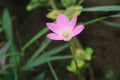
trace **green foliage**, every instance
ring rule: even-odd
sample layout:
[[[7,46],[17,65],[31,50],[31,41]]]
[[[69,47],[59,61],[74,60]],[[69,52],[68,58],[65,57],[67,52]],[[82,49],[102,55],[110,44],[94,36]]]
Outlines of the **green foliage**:
[[[74,60],[72,60],[70,64],[70,65],[67,66],[67,70],[73,72],[73,73],[77,73],[76,65],[75,64]],[[83,67],[85,63],[85,61],[79,58],[75,59],[77,60],[77,62],[79,69]]]
[[[81,24],[87,25],[91,24],[102,21],[103,20],[108,18],[110,16],[104,16],[100,17],[87,21]]]
[[[23,65],[19,64],[19,61],[22,61],[20,57],[20,53],[26,53],[25,52],[25,51],[28,47],[32,47],[30,46],[39,39],[41,39],[43,35],[47,33],[49,31],[48,28],[44,28],[35,35],[27,42],[26,42],[24,46],[23,44],[22,51],[20,52],[15,48],[17,48],[13,41],[14,36],[13,35],[12,19],[11,18],[8,10],[6,8],[3,13],[2,20],[0,20],[0,32],[4,31],[7,41],[7,42],[0,50],[0,56],[1,60],[9,56],[9,62],[3,66],[6,71],[9,67],[11,71],[12,69],[13,74],[12,75],[14,74],[14,80],[17,80],[17,76],[18,66],[20,65],[21,70],[18,71],[25,71],[33,69],[38,66],[40,66],[51,61],[58,60],[71,59],[72,57],[71,55],[67,55],[61,56],[55,55],[69,46],[67,45],[62,45],[49,50],[50,51],[46,51],[46,49],[49,45],[51,42],[51,40],[45,38],[38,48],[34,51],[32,56],[27,61],[23,62],[26,63]],[[27,7],[28,12],[29,11],[38,7],[42,7],[51,6],[51,5],[57,8],[58,4],[62,6],[58,7],[60,9],[50,10],[50,13],[46,16],[51,19],[56,19],[57,15],[62,14],[60,13],[66,14],[69,18],[70,19],[74,16],[78,16],[83,12],[93,12],[97,11],[101,12],[120,11],[120,6],[114,6],[116,5],[108,6],[101,6],[84,8],[84,7],[80,5],[83,1],[84,0],[80,0],[77,4],[77,0],[61,0],[61,4],[56,1],[56,3],[51,4],[49,1],[50,0],[31,0]],[[77,55],[76,53],[76,58],[78,65],[79,68],[81,72],[86,69],[89,65],[88,66],[88,61],[90,61],[92,57],[93,51],[93,49],[88,47],[83,51],[82,55]],[[116,14],[118,15],[105,16],[99,17],[95,19],[90,20],[83,23],[85,25],[92,24],[96,22],[101,21],[110,17],[115,18],[120,17],[120,14]],[[67,66],[68,71],[75,73],[77,72],[75,64],[73,60],[72,59],[70,65]],[[113,71],[108,71],[107,73],[106,71],[105,77],[109,79],[115,79],[113,78],[114,76]],[[116,23],[105,21],[103,22],[106,24],[116,27],[120,27],[120,23]],[[33,79],[36,80],[43,80],[44,76],[45,76],[45,72],[43,72],[38,75],[38,76]],[[7,80],[8,78],[12,80],[13,80],[13,76],[8,76],[0,75],[0,79],[2,80],[6,79]],[[62,10],[64,6],[65,8],[66,9]],[[22,57],[24,58],[24,54]],[[2,72],[2,68],[1,70],[0,72]],[[53,0],[51,1],[55,1],[56,0]],[[44,54],[41,54],[42,53]],[[53,69],[52,70],[53,72]]]
[[[113,27],[117,27],[120,28],[120,23],[117,23],[108,21],[104,21],[102,22]]]
[[[15,44],[13,42],[13,33],[12,24],[11,20],[10,15],[7,9],[5,9],[3,13],[2,22],[2,26],[4,30],[5,34],[5,35],[7,39],[11,44],[10,46],[10,50],[11,56],[12,54],[10,61],[11,59],[11,64],[12,64],[16,65],[18,62],[19,57],[17,56],[18,54]]]
[[[26,9],[28,10],[26,11],[29,11],[36,8],[43,6],[47,6],[48,5],[48,1],[50,0],[31,0],[29,4],[28,4]]]
[[[93,51],[93,49],[89,47],[87,47],[83,52],[82,54],[81,52],[81,55],[76,54],[76,59],[78,66],[78,67],[81,72],[85,72],[84,71],[87,67],[88,63],[85,61],[90,61],[92,57]],[[67,70],[76,74],[77,74],[77,70],[74,60],[71,60],[70,65],[67,66]]]
[[[14,80],[13,77],[13,75],[9,74],[0,74],[0,80]]]
[[[110,15],[111,18],[116,18],[120,17],[120,14],[113,14],[115,15]]]
[[[91,60],[93,52],[93,49],[89,47],[87,47],[84,52],[83,57],[84,59],[89,61],[90,60]]]
[[[41,44],[37,50],[35,52],[29,60],[28,62],[32,61],[33,60],[38,56],[42,53],[40,52],[43,52],[46,47],[48,47],[49,43],[50,45],[51,40],[47,39],[45,39]]]
[[[69,7],[75,5],[76,1],[77,0],[61,0],[61,4],[65,7]]]
[[[83,7],[81,6],[71,6],[67,8],[65,9],[67,10],[53,10],[48,13],[46,17],[52,19],[56,19],[59,14],[66,14],[69,19],[71,19],[75,16],[79,16],[81,14],[82,10]],[[78,9],[79,9],[79,10],[78,11]]]
[[[49,12],[46,16],[48,18],[52,19],[56,19],[56,17],[60,14],[64,12],[60,10],[53,10]]]
[[[43,80],[44,76],[45,76],[45,72],[43,72],[41,73],[34,78],[34,80]]]
[[[106,12],[111,11],[120,11],[120,6],[116,6],[112,5],[113,6],[101,6],[95,7],[83,8],[83,11],[88,11],[86,12],[91,11],[89,12],[94,11],[102,11]]]
[[[71,19],[75,16],[79,16],[81,14],[83,7],[81,6],[72,6],[68,7],[64,12],[64,14],[66,14],[69,19]],[[78,9],[80,10],[77,10]]]
[[[2,20],[2,24],[1,22],[2,26],[2,27],[5,33],[5,35],[7,39],[7,41],[11,43],[9,49],[9,54],[11,55],[10,58],[10,63],[8,65],[9,65],[13,68],[12,69],[14,75],[14,79],[17,79],[17,66],[19,63],[19,58],[18,54],[19,54],[13,41],[13,31],[11,18],[8,10],[6,9],[5,8],[3,13]],[[4,67],[6,67],[5,65]],[[6,49],[7,49],[7,48],[6,47]],[[7,66],[7,67],[8,67],[9,66]]]
[[[48,61],[48,65],[50,69],[52,74],[53,74],[55,80],[58,80],[58,78],[53,68],[51,63],[49,62]]]
[[[13,41],[13,32],[12,34],[13,30],[12,32],[12,26],[11,19],[9,13],[7,9],[4,9],[2,20],[2,26],[5,32],[6,37],[8,41],[11,40],[9,41]]]
[[[109,70],[105,72],[105,78],[111,80],[116,80],[115,74],[114,74],[113,70]]]
[[[38,39],[42,37],[43,35],[49,31],[48,28],[45,28],[40,31],[32,38],[27,42],[26,43],[22,48],[22,51],[25,51],[26,47],[27,48],[34,42]]]
[[[8,50],[10,46],[11,42],[7,42],[0,50],[0,55],[5,55],[3,54],[7,53]]]
[[[9,54],[6,54],[10,46],[10,42],[7,42],[0,50],[0,62],[1,68],[0,69],[0,73],[4,73],[4,70],[7,70],[5,69],[11,66],[6,67],[6,66],[5,62],[7,57],[9,56],[13,56]]]
[[[47,62],[52,61],[54,56],[52,56],[63,50],[67,48],[69,46],[67,45],[61,45],[61,46],[54,48],[47,52],[45,52],[41,55],[39,56],[34,60],[25,64],[22,68],[22,70],[30,70],[34,67],[39,66],[37,65],[41,65]],[[56,57],[56,59],[57,59],[57,58]]]

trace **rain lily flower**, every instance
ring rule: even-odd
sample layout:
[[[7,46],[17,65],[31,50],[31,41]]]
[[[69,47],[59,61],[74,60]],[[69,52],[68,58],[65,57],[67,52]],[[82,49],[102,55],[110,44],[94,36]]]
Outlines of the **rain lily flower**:
[[[50,39],[55,40],[61,40],[68,41],[72,39],[72,38],[80,33],[81,33],[81,32],[84,28],[84,26],[83,25],[79,25],[75,27],[75,25],[77,20],[77,16],[75,16],[70,22],[68,19],[64,14],[59,14],[61,15],[58,15],[56,22],[57,23],[50,23],[48,22],[46,23],[47,27],[54,33],[50,33],[46,36]]]

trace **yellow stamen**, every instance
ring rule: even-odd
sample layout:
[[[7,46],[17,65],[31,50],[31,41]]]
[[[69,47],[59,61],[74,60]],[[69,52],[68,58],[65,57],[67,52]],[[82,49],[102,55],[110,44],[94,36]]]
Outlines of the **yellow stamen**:
[[[63,32],[62,35],[63,37],[68,38],[70,37],[70,33],[68,32]]]

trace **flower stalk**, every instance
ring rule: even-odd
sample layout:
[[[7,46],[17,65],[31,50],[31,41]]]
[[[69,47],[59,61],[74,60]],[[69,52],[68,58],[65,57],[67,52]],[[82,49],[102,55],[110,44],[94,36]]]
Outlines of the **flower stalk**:
[[[81,80],[80,77],[81,75],[80,74],[78,65],[75,54],[74,55],[74,50],[72,46],[72,42],[70,41],[68,41],[69,46],[71,53],[73,57],[74,62],[77,70],[78,79]]]

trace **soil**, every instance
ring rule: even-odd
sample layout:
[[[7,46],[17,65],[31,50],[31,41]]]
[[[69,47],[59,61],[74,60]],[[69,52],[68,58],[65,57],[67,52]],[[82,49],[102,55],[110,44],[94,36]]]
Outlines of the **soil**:
[[[83,31],[81,35],[78,36],[79,39],[83,45],[85,47],[89,46],[93,48],[94,52],[93,58],[91,62],[92,67],[95,79],[96,80],[111,80],[104,77],[104,76],[107,71],[112,70],[117,78],[116,80],[120,80],[120,63],[119,65],[120,59],[120,48],[119,50],[120,42],[120,28],[109,26],[105,24],[102,22],[96,22],[98,23],[91,24],[86,26],[85,30]],[[15,41],[18,46],[19,47],[25,43],[27,41],[45,26],[46,21],[51,21],[46,18],[46,15],[48,11],[46,8],[38,8],[33,10],[29,12],[26,11],[26,6],[29,2],[29,0],[0,0],[0,15],[2,15],[3,10],[5,7],[9,9],[11,16],[14,20],[13,21]],[[74,74],[70,73],[68,75],[68,73],[64,67],[66,64],[64,61],[60,61],[59,64],[55,62],[54,61],[53,65],[56,71],[59,75],[58,75],[61,79],[59,80],[77,80],[76,76]],[[32,72],[27,73],[27,79],[23,78],[20,79],[23,80],[33,80],[33,77],[36,76],[39,71],[42,71],[43,68],[46,69],[47,73],[45,80],[53,80],[53,79],[50,72],[48,67],[45,66],[47,65],[42,65],[46,67],[36,69],[35,71],[31,73]],[[79,17],[79,21],[85,21],[93,19],[99,16],[105,15],[109,15],[109,13],[101,13],[95,12],[97,13],[84,13],[80,16]],[[97,5],[97,6],[102,4],[94,3],[96,2],[93,0],[89,0],[91,1],[87,1],[83,4],[86,6]],[[31,48],[28,49],[26,53],[32,53],[38,46],[37,44],[33,44]],[[110,18],[106,20],[108,20],[116,22],[120,22],[120,18],[112,19]],[[53,47],[57,45],[62,44],[62,42],[55,42],[51,44],[51,47]],[[0,43],[1,43],[5,40],[3,35],[0,35],[3,37],[0,37]],[[114,0],[113,4],[119,4],[120,1],[116,0]],[[31,55],[27,55],[26,58],[27,58]],[[86,5],[88,4],[86,3],[92,3],[90,4]],[[107,4],[107,0],[106,1],[106,5]],[[41,42],[41,40],[38,41]],[[18,40],[20,39],[21,41]],[[101,5],[104,5],[105,3],[104,4]],[[112,4],[111,2],[110,4]]]

